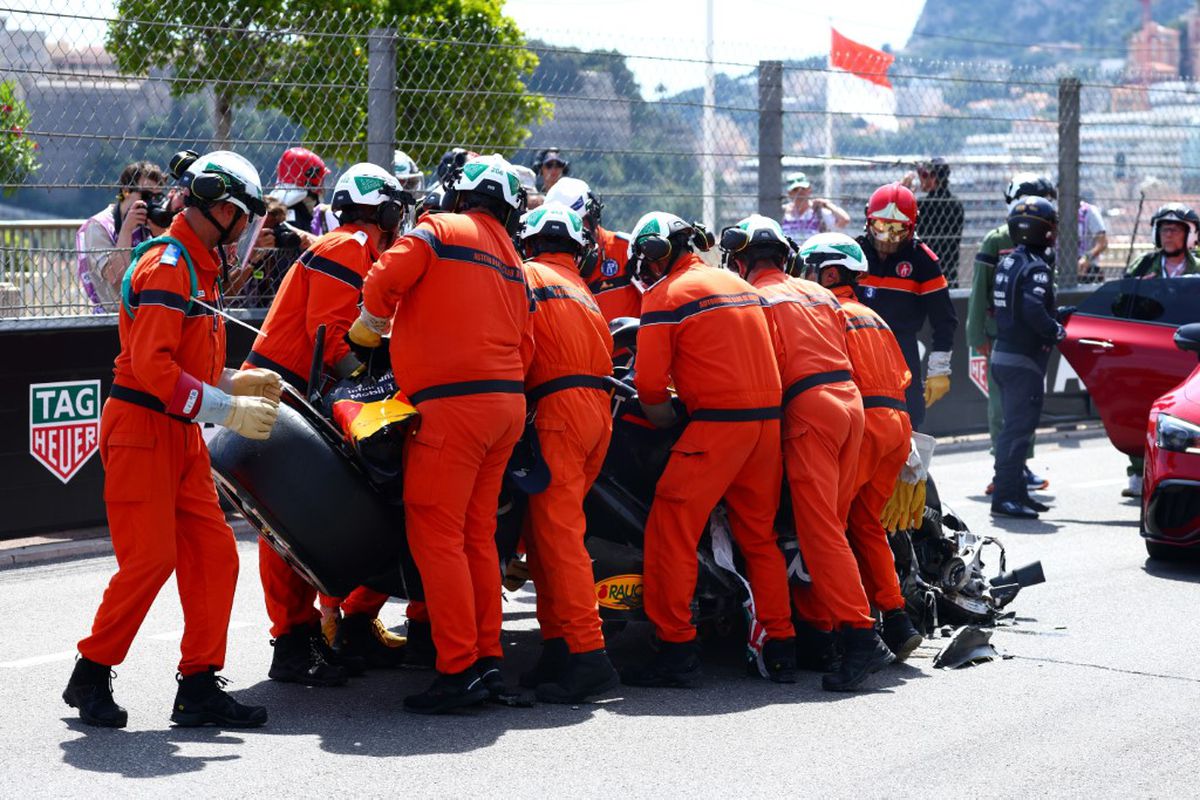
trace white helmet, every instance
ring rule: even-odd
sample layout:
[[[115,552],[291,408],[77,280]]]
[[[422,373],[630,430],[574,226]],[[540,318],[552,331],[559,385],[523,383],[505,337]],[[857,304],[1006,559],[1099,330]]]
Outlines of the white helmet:
[[[677,234],[694,232],[693,226],[674,214],[656,211],[646,213],[638,220],[632,232],[627,250],[627,256],[630,261],[644,254],[648,260],[654,261],[669,255],[672,248],[668,240]]]
[[[187,169],[182,183],[194,199],[205,203],[228,202],[238,207],[249,216],[261,216],[265,214],[261,181],[258,171],[245,157],[230,151],[219,150],[197,157]]]
[[[519,176],[511,164],[497,153],[474,158],[465,163],[453,183],[452,188],[458,193],[473,192],[489,196],[499,200],[516,211],[523,212],[525,199]]]
[[[535,237],[567,239],[573,242],[582,250],[588,245],[581,217],[572,210],[559,203],[546,203],[540,207],[523,215],[521,219],[522,225],[519,235],[522,241]]]
[[[423,184],[423,175],[412,158],[402,150],[396,149],[393,155],[393,173],[402,188],[411,192],[419,191]]]
[[[862,249],[856,240],[845,234],[837,232],[824,232],[809,237],[800,248],[799,256],[806,267],[817,271],[830,266],[839,266],[853,272],[868,272],[868,263]]]
[[[546,203],[556,202],[563,204],[585,218],[592,224],[599,225],[602,205],[592,192],[588,184],[581,179],[569,177],[561,177],[546,193]]]
[[[365,162],[354,165],[347,169],[337,181],[330,206],[339,219],[344,222],[359,221],[373,222],[385,230],[395,230],[404,219],[407,209],[415,204],[412,196],[400,186],[400,182],[386,170],[372,163]],[[367,219],[359,212],[348,219],[345,212],[350,206],[376,207],[376,211]]]
[[[759,258],[778,258],[778,266],[791,272],[791,256],[795,246],[784,234],[780,225],[776,220],[759,214],[754,214],[722,230],[718,243],[723,253],[723,265],[729,268],[731,260],[736,271],[743,274],[750,269]],[[737,257],[740,252],[745,257]]]
[[[351,166],[340,176],[335,186],[330,205],[335,210],[351,204],[367,206],[376,206],[397,199],[402,187],[396,177],[377,165],[367,162],[362,162]]]

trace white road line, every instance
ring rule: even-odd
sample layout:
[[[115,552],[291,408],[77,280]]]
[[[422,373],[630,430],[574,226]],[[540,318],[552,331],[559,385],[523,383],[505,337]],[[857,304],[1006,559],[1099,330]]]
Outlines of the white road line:
[[[0,669],[18,669],[73,659],[76,654],[75,650],[35,656],[10,661],[0,662]],[[182,630],[178,630],[144,637],[149,639],[163,641],[179,641],[182,636]],[[241,621],[230,623],[229,630],[255,627],[258,623]]]
[[[1098,480],[1072,484],[1067,488],[1074,489],[1086,489],[1120,485],[1127,483],[1128,478],[1110,478],[1108,479]]]
[[[0,668],[20,668],[34,666],[61,661],[70,660],[76,655],[76,650],[25,658],[12,661],[0,662]]]

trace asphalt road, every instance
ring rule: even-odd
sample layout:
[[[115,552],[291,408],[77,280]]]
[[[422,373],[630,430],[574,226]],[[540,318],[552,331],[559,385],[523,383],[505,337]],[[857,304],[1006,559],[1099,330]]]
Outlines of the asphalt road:
[[[241,543],[242,566],[225,673],[243,698],[269,706],[270,726],[256,731],[174,730],[168,722],[181,617],[173,583],[166,586],[116,680],[117,699],[130,710],[130,726],[120,731],[86,729],[58,697],[71,669],[74,644],[87,627],[114,563],[106,557],[0,571],[0,642],[0,797],[155,796],[504,796],[765,796],[789,792],[822,797],[1108,797],[1193,796],[1199,761],[1190,716],[1200,705],[1200,653],[1195,620],[1200,601],[1200,564],[1165,566],[1147,562],[1137,530],[1137,506],[1120,498],[1124,459],[1101,438],[1043,446],[1032,464],[1051,479],[1056,508],[1038,521],[993,527],[1008,547],[1011,566],[1041,558],[1049,581],[1017,598],[1018,624],[994,634],[1005,659],[957,671],[934,670],[931,661],[941,642],[922,647],[909,664],[880,673],[869,692],[848,696],[823,693],[817,675],[805,674],[797,686],[778,686],[744,677],[733,658],[710,652],[707,686],[693,692],[630,690],[596,705],[518,709],[488,707],[441,719],[402,713],[399,700],[431,679],[426,672],[374,673],[341,689],[311,690],[265,680],[270,656],[254,546]],[[939,455],[934,464],[942,495],[976,531],[990,530],[983,490],[991,473],[988,454],[977,451]],[[507,668],[513,676],[537,655],[532,596],[523,590],[506,600]],[[630,656],[642,643],[628,633],[613,645],[617,656]],[[402,605],[390,604],[383,613],[388,624],[402,621]]]

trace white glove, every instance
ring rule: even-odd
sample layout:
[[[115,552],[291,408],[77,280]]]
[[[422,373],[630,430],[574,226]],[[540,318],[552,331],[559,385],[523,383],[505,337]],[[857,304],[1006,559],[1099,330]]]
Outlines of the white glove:
[[[937,442],[932,436],[914,431],[910,443],[910,453],[900,473],[899,480],[914,484],[927,478],[929,465]]]
[[[944,375],[949,376],[951,373],[951,352],[947,351],[935,351],[930,353],[926,375],[929,377]]]
[[[236,395],[231,397],[230,409],[228,414],[221,423],[225,427],[249,439],[264,440],[268,438],[278,414],[278,403],[264,397]]]

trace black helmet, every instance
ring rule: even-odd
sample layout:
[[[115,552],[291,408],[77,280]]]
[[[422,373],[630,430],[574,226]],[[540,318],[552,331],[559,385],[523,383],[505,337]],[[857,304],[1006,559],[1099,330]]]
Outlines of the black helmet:
[[[1058,222],[1058,213],[1055,204],[1050,200],[1037,196],[1021,196],[1013,203],[1008,211],[1007,224],[1009,233],[1014,245],[1025,245],[1038,248],[1044,248],[1052,245]]]
[[[1200,231],[1200,217],[1187,205],[1173,201],[1160,207],[1151,218],[1151,225],[1153,233],[1155,247],[1161,248],[1160,226],[1165,222],[1175,222],[1188,226],[1190,234]]]
[[[1046,176],[1030,172],[1021,172],[1015,174],[1004,192],[1005,203],[1010,204],[1016,199],[1027,196],[1033,196],[1045,198],[1052,201],[1056,200],[1057,194],[1054,183]]]

